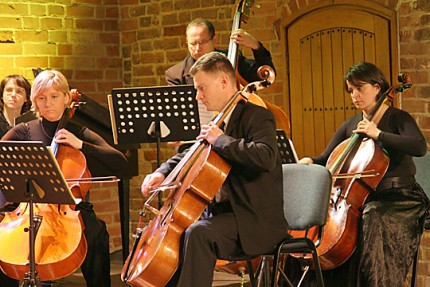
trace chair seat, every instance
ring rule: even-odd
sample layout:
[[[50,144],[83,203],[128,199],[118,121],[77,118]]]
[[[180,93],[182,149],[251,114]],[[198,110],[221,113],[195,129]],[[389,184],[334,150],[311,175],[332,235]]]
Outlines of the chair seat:
[[[314,244],[313,241],[308,238],[290,238],[283,241],[280,246],[281,248],[281,252],[298,253],[309,252],[309,250],[315,250]]]

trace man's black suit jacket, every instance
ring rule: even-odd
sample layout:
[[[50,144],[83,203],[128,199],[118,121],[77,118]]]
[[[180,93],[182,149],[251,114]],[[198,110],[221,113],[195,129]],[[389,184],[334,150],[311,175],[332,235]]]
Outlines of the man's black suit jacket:
[[[258,68],[264,65],[269,65],[275,71],[270,52],[260,43],[258,50],[253,50],[254,60],[246,58],[240,53],[238,58],[238,62],[237,64],[239,73],[242,78],[249,83],[252,82],[262,80],[258,78],[257,73]],[[189,54],[185,59],[165,71],[165,75],[168,85],[186,85],[193,84],[193,79],[189,72],[191,68],[195,61]],[[226,50],[215,50],[222,53],[226,54],[229,52]]]
[[[225,134],[218,137],[211,150],[217,153],[227,161],[232,167],[224,185],[229,195],[229,199],[237,221],[230,223],[238,226],[240,242],[244,252],[249,255],[262,254],[271,251],[278,242],[287,236],[287,230],[288,226],[283,214],[283,187],[281,162],[277,148],[276,139],[275,122],[272,112],[251,103],[240,102],[235,108],[227,126]],[[173,157],[161,165],[158,171],[166,175],[172,170],[187,151]]]

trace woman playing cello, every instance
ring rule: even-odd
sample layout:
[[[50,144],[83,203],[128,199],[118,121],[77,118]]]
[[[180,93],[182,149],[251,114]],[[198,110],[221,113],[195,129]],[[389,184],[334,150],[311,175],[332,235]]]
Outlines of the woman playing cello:
[[[79,127],[69,122],[65,128],[56,131],[59,121],[62,117],[65,108],[69,106],[72,100],[72,96],[66,78],[60,72],[53,70],[47,70],[40,73],[34,80],[31,91],[31,99],[38,119],[25,123],[18,124],[5,135],[1,140],[43,141],[48,147],[53,140],[60,144],[69,146],[81,151],[86,159],[91,172],[92,163],[97,163],[103,167],[93,171],[93,175],[117,175],[126,167],[127,161],[123,154],[109,145],[102,137],[85,127]],[[88,245],[88,250],[85,260],[81,266],[82,271],[88,287],[110,287],[109,237],[105,223],[97,218],[94,213],[92,204],[83,201],[75,207],[81,214],[85,228],[85,235]]]
[[[323,153],[319,156],[312,158],[306,157],[300,160],[301,163],[313,163],[325,165],[332,151],[343,141],[349,138],[354,132],[364,134],[386,150],[390,159],[388,169],[375,191],[371,191],[362,209],[362,215],[360,223],[356,250],[348,261],[339,267],[329,271],[325,271],[324,278],[327,286],[364,286],[368,287],[395,286],[403,286],[406,277],[418,247],[423,230],[423,221],[429,205],[429,200],[414,177],[416,169],[412,158],[424,156],[427,150],[426,140],[412,117],[405,111],[383,104],[371,121],[366,120],[368,115],[378,100],[389,87],[388,83],[379,68],[368,62],[359,62],[350,67],[345,76],[344,81],[345,90],[350,93],[353,104],[362,112],[350,118],[339,127]]]

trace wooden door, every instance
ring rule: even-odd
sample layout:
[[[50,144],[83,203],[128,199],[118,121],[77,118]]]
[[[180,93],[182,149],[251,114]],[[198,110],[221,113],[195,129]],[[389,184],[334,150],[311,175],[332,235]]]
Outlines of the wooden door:
[[[391,74],[390,39],[390,21],[378,15],[365,11],[341,8],[333,9],[332,8],[317,11],[304,16],[287,28],[289,80],[290,87],[291,136],[299,157],[318,155],[323,151],[335,131],[343,121],[357,112],[353,105],[349,94],[344,91],[343,84],[343,76],[348,68],[354,63],[360,61],[367,61],[376,64],[384,73],[388,80],[392,78]]]

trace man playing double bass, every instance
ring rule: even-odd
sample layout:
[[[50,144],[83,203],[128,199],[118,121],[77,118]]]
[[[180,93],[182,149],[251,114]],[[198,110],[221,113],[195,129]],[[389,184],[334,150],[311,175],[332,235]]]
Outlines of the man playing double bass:
[[[283,214],[282,181],[281,162],[277,148],[274,115],[269,111],[246,101],[240,101],[225,119],[225,133],[216,125],[212,123],[202,126],[200,134],[197,139],[206,141],[211,145],[212,151],[218,154],[231,165],[231,170],[212,206],[213,216],[191,224],[182,235],[182,243],[181,258],[178,270],[167,286],[203,287],[212,285],[213,272],[217,259],[226,259],[232,256],[247,255],[257,255],[273,251],[274,246],[287,235],[287,223]],[[208,111],[221,111],[237,92],[235,72],[226,56],[218,52],[211,52],[199,58],[190,70],[197,93],[197,99],[203,103]],[[153,188],[158,187],[186,153],[186,151],[176,155],[165,162],[153,173],[145,177],[141,189],[144,196],[148,196]]]
[[[209,52],[218,51],[227,54],[228,51],[222,51],[215,48],[218,42],[218,35],[216,35],[214,26],[208,19],[198,18],[189,23],[186,29],[186,38],[189,54],[185,59],[165,71],[166,82],[170,85],[176,85],[193,84],[193,79],[190,73],[190,69],[197,59]],[[231,34],[230,38],[234,43],[252,49],[254,60],[239,55],[237,68],[240,75],[245,81],[252,82],[260,80],[257,74],[258,68],[264,65],[268,65],[275,70],[270,53],[265,47],[250,34],[242,29],[238,29]]]
[[[180,62],[165,71],[165,77],[168,85],[193,85],[193,78],[190,72],[192,65],[202,56],[208,53],[215,51],[221,52],[227,54],[229,50],[218,50],[215,48],[218,42],[218,36],[215,32],[214,26],[209,20],[201,18],[196,18],[187,25],[186,32],[186,39],[189,55]],[[250,34],[242,29],[238,29],[231,34],[230,40],[236,44],[252,49],[254,60],[246,58],[242,54],[238,54],[237,69],[240,76],[247,82],[252,82],[260,80],[256,71],[263,65],[268,65],[275,71],[270,52],[254,37]],[[202,120],[210,116],[200,104],[199,107],[199,113]],[[179,152],[190,146],[186,144],[179,147]]]

